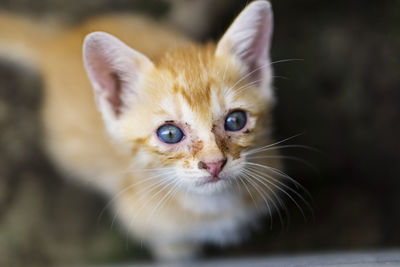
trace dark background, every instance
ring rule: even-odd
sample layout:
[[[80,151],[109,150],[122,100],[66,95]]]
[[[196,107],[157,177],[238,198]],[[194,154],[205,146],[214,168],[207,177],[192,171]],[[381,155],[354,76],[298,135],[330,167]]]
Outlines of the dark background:
[[[273,1],[275,29],[272,51],[272,60],[297,59],[301,60],[275,64],[275,84],[278,104],[275,110],[275,136],[277,140],[303,133],[287,143],[311,146],[319,151],[297,148],[285,148],[281,154],[302,158],[314,167],[295,161],[286,161],[287,173],[302,183],[311,193],[313,200],[303,194],[313,205],[314,218],[302,199],[296,198],[306,215],[306,221],[294,203],[286,199],[290,216],[282,227],[276,217],[271,231],[268,220],[252,239],[240,246],[223,249],[209,247],[206,254],[215,258],[224,255],[234,256],[302,253],[310,251],[343,250],[358,250],[400,247],[400,1],[391,0],[371,1],[334,1],[301,0],[297,1]],[[98,216],[107,202],[96,194],[68,183],[52,166],[41,148],[41,131],[38,112],[40,104],[41,81],[39,73],[3,60],[0,64],[0,266],[116,262],[148,258],[145,248],[128,242],[124,233],[115,227],[111,230],[111,215]],[[0,0],[0,9],[39,18],[48,17],[67,23],[77,23],[85,17],[109,11],[139,11],[163,19],[175,20],[168,17],[171,11],[169,3],[159,0],[143,1],[109,0],[76,2],[64,0],[8,0]],[[217,39],[245,5],[246,1],[230,1],[220,0],[212,12],[205,12],[210,18],[203,18],[209,23],[197,31],[184,29],[200,40]]]

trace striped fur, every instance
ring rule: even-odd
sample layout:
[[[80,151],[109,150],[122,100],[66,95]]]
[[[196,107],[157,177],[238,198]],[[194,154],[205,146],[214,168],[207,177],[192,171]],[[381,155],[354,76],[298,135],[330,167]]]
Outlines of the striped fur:
[[[13,42],[19,42],[21,38],[28,38],[25,43],[33,42],[35,63],[42,73],[45,86],[42,114],[46,135],[46,146],[55,163],[70,179],[107,194],[111,199],[116,216],[128,233],[148,244],[155,255],[161,258],[176,259],[194,256],[201,242],[212,242],[223,244],[240,241],[244,236],[242,230],[255,223],[261,212],[255,206],[265,205],[263,197],[251,188],[247,190],[237,181],[246,161],[243,153],[248,149],[270,143],[270,111],[273,100],[271,86],[271,71],[268,54],[272,12],[267,1],[255,1],[249,5],[218,44],[209,43],[204,45],[196,44],[177,33],[143,17],[109,16],[90,20],[74,28],[43,31],[38,25],[34,30],[41,33],[41,40],[35,40],[35,36],[20,34]],[[124,70],[117,75],[130,75],[135,79],[121,79],[115,86],[117,94],[111,99],[98,94],[105,88],[93,81],[97,76],[90,76],[92,83],[87,79],[81,57],[81,45],[86,35],[94,31],[110,32],[147,57],[139,62],[135,57],[140,54],[126,48],[132,59],[118,54],[122,49],[114,50],[116,58],[107,58],[107,51],[95,51],[94,60],[98,53],[105,53],[105,63],[109,59],[115,64],[122,61],[133,68]],[[166,122],[177,124],[185,133],[185,139],[177,145],[165,145],[156,137],[156,129]],[[223,124],[228,113],[236,109],[245,110],[249,116],[247,126],[239,132],[226,132]],[[220,175],[221,179],[214,183],[204,183],[207,172],[199,167],[199,161],[212,161],[226,156],[227,162]],[[0,17],[0,37],[12,47],[13,34],[4,30],[11,18]],[[30,33],[32,24],[22,21],[17,24]],[[268,166],[279,167],[278,160],[268,160]],[[246,36],[246,46],[236,44]],[[105,76],[108,85],[114,77]],[[92,85],[97,100],[97,108],[93,97]],[[104,122],[109,132],[104,131]]]

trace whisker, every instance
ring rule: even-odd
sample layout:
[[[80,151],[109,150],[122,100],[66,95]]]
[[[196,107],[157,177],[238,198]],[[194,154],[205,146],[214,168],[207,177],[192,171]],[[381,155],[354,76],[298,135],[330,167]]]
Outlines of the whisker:
[[[273,172],[282,176],[283,172],[282,173],[282,174],[276,171],[278,169],[273,170],[273,168],[269,166],[266,166],[261,164],[250,162],[245,162],[246,165],[248,165],[262,168]],[[296,187],[297,188],[299,188],[305,191],[307,190],[297,181],[293,178],[287,175],[288,176],[283,176],[293,183]]]
[[[107,202],[105,206],[101,211],[99,215],[97,220],[99,221],[103,215],[106,209],[117,199],[125,192],[140,184],[141,184],[147,181],[156,179],[164,175],[168,175],[170,173],[162,173],[151,177],[147,177],[147,178],[139,181],[124,188],[115,194],[112,199]],[[172,172],[171,173],[172,175]]]
[[[255,199],[249,189],[245,183],[242,179],[242,176],[240,175],[239,174],[238,179],[243,185],[249,194],[252,199],[253,202],[257,210],[259,210],[259,208],[257,202],[256,203]]]
[[[144,179],[140,179],[140,180],[133,184],[134,185],[136,186],[144,183],[150,180],[156,179],[164,176],[168,176],[175,173],[174,172],[172,169],[171,171],[158,174],[158,175],[150,177]]]
[[[264,149],[269,148],[287,141],[295,138],[299,136],[304,134],[305,133],[301,133],[294,135],[290,137],[284,139],[271,144],[269,144],[265,146],[253,149],[251,149],[243,153],[244,155],[248,155],[258,153],[262,151],[264,151]]]
[[[145,188],[139,191],[135,196],[131,196],[130,199],[136,196],[136,195],[140,195],[139,199],[134,203],[140,203],[142,199],[143,199],[148,196],[149,193],[155,190],[159,189],[156,193],[152,195],[152,197],[145,202],[138,210],[134,212],[130,220],[131,221],[133,221],[136,217],[151,200],[168,186],[170,182],[169,179],[163,179],[151,184]],[[133,208],[137,208],[137,204],[131,207]],[[117,213],[112,220],[114,221],[117,215]],[[128,225],[130,228],[131,223]],[[160,189],[158,188],[163,187]],[[118,214],[118,209],[117,212]]]
[[[147,191],[145,195],[144,193],[137,202],[136,200],[136,203],[140,203],[140,200],[147,195],[150,191],[155,190],[158,188],[160,188],[156,193],[152,195],[150,199],[146,199],[148,200],[136,211],[134,213],[132,209],[132,214],[132,215],[126,228],[128,229],[130,228],[133,222],[143,209],[145,207],[154,199],[154,197],[161,193],[163,191],[175,181],[170,181],[169,179],[165,179],[158,182],[156,187],[152,189]],[[127,232],[126,240],[126,244],[128,244],[128,236],[129,230]],[[133,208],[131,209],[137,208],[137,205],[131,207]],[[159,187],[163,186],[162,187],[162,188]]]
[[[246,84],[236,89],[235,90],[235,96],[239,94],[241,92],[255,84],[256,84],[262,81],[264,79],[260,79],[253,81]]]
[[[139,199],[137,201],[138,203],[152,191],[155,190],[164,184],[168,182],[168,180],[159,180],[156,182],[151,184],[145,188],[137,192],[137,195],[140,195]],[[119,212],[119,208],[115,213],[112,220],[111,227],[112,228],[117,217]],[[130,197],[130,198],[131,199],[133,196]]]
[[[268,175],[266,175],[269,179],[265,179],[267,178],[263,177],[264,182],[265,181],[283,193],[295,204],[301,213],[305,221],[307,221],[306,215],[305,215],[304,211],[298,203],[293,197],[292,195],[291,195],[284,189],[278,185],[269,180],[270,179],[274,181],[280,184],[293,193],[294,193],[308,205],[308,202],[304,200],[305,199],[301,197],[301,195],[296,192],[296,191],[282,183],[281,183],[275,179]]]
[[[324,153],[323,152],[317,149],[310,146],[302,145],[283,145],[279,146],[275,146],[268,149],[274,149],[291,148],[301,148],[309,150],[320,153]]]
[[[287,62],[298,61],[304,61],[304,59],[281,59],[283,60],[278,60],[270,63],[270,65],[274,65],[274,64]]]
[[[146,221],[146,225],[150,225],[148,223],[151,219],[155,212],[165,206],[176,194],[179,190],[179,184],[180,184],[178,179],[175,179],[174,183],[173,183],[171,188],[158,203],[153,209],[150,215],[148,215],[148,219]]]
[[[294,202],[301,212],[305,220],[307,221],[304,211],[289,193],[285,192],[287,191],[283,189],[280,186],[281,186],[288,190],[296,195],[307,207],[311,213],[313,218],[314,218],[314,213],[312,208],[308,201],[295,190],[272,176],[262,172],[254,168],[250,168],[252,171],[257,173],[264,178],[263,179],[263,180],[272,185],[278,189],[285,194]],[[277,184],[281,185],[279,186]]]
[[[251,162],[246,162],[246,164],[255,166],[263,168],[272,172],[282,177],[287,179],[293,183],[296,187],[296,188],[300,189],[306,193],[309,198],[313,201],[312,195],[311,194],[306,188],[293,178],[282,171],[278,169],[268,166]]]
[[[270,216],[272,217],[272,213],[271,209],[269,205],[269,202],[264,198],[264,194],[263,196],[258,189],[259,188],[255,188],[254,185],[253,186],[257,191],[263,199],[267,206]],[[244,168],[243,170],[242,168],[241,173],[244,174],[243,178],[250,183],[252,183],[251,178],[250,180],[248,174]],[[265,190],[264,193],[266,193]],[[272,220],[271,223],[272,225]]]
[[[285,210],[285,214],[288,215],[288,211],[286,206],[271,187],[267,184],[263,182],[263,180],[258,178],[256,174],[250,171],[250,170],[245,169],[242,171],[244,171],[250,176],[255,179],[263,185],[271,192],[274,197],[278,202],[281,207]],[[279,216],[282,228],[284,228],[283,218],[279,208],[277,206],[273,200],[273,199],[270,198],[268,193],[267,193],[261,188],[266,196],[267,194],[269,201],[270,199],[275,209],[278,213],[278,217]]]
[[[130,226],[132,223],[136,218],[136,217],[143,209],[145,207],[157,196],[166,189],[175,183],[175,179],[169,180],[170,179],[166,179],[163,184],[165,185],[160,189],[148,199],[147,200],[141,207],[135,215],[131,220]]]
[[[157,205],[153,208],[152,212],[149,214],[145,224],[148,225],[148,223],[153,215],[160,206],[160,205],[164,206],[164,205],[169,199],[169,195],[173,196],[171,195],[175,193],[171,193],[174,192],[176,192],[178,189],[178,181],[180,181],[176,178],[175,178],[171,181],[173,181],[172,186],[168,192],[164,195],[162,199],[158,201]]]
[[[269,201],[272,201],[271,202],[274,207],[276,211],[278,211],[279,216],[282,227],[283,227],[283,222],[282,217],[279,210],[276,205],[271,199],[262,187],[261,189],[261,186],[259,190],[259,186],[253,182],[247,174],[247,178],[246,176],[244,177],[253,187],[258,193],[264,201],[264,202],[267,206],[268,212],[269,212],[270,222],[270,227],[272,230],[273,224],[273,218],[271,208],[269,204]],[[241,170],[244,171],[246,170]],[[267,197],[268,199],[265,198]]]
[[[257,71],[261,70],[263,68],[274,65],[275,64],[284,62],[295,61],[301,61],[304,59],[282,59],[284,60],[280,60],[273,62],[269,62],[258,67],[252,71],[248,73],[240,79],[232,86],[229,88],[233,88],[243,80],[245,79]]]
[[[242,194],[242,192],[239,182],[238,183],[237,179],[230,179],[232,180],[232,184],[236,189],[235,191],[240,194]]]
[[[262,156],[253,156],[247,157],[245,158],[250,160],[255,159],[280,159],[291,160],[296,161],[302,163],[313,170],[314,172],[318,174],[320,173],[316,167],[307,161],[297,157],[292,156],[278,155],[264,155]]]

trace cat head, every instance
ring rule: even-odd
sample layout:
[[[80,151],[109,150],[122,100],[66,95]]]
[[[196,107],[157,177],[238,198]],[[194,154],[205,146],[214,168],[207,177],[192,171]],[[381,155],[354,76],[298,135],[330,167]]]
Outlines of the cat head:
[[[248,5],[236,19],[217,44],[197,45],[192,44],[167,52],[157,63],[129,47],[112,35],[100,32],[91,33],[86,38],[84,44],[84,63],[94,90],[97,106],[101,113],[107,129],[112,138],[133,152],[132,160],[137,168],[152,168],[161,170],[176,183],[193,192],[207,193],[223,190],[240,174],[246,160],[244,152],[256,143],[264,126],[262,122],[266,118],[273,99],[271,87],[271,72],[269,52],[272,29],[272,12],[268,1],[255,1]]]

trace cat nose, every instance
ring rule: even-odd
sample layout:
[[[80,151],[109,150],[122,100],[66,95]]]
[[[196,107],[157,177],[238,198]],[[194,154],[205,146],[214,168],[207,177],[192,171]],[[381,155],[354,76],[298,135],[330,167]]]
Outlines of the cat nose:
[[[225,157],[224,159],[212,162],[209,162],[199,161],[198,166],[199,169],[205,169],[214,177],[218,177],[219,173],[221,172],[227,161],[227,160]]]

